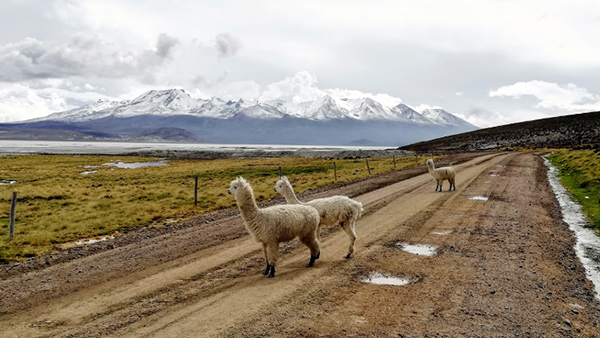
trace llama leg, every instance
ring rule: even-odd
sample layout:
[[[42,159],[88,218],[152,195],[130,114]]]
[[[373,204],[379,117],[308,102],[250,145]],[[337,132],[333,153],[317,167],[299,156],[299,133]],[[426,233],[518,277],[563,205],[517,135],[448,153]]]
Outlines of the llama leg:
[[[320,244],[316,236],[309,235],[304,237],[300,238],[300,241],[307,246],[310,250],[311,254],[309,263],[306,267],[312,267],[317,259],[319,259],[320,255]]]
[[[264,270],[262,274],[264,275],[268,275],[270,273],[271,267],[269,263],[267,252],[267,247],[265,243],[262,243],[263,254],[266,261],[266,269]]]
[[[342,223],[342,227],[349,237],[350,238],[350,242],[347,255],[344,258],[349,259],[354,252],[355,250],[355,242],[357,237],[355,232],[354,225],[354,221],[350,221],[352,222],[346,222]]]
[[[267,254],[268,258],[268,262],[270,263],[270,271],[268,275],[268,278],[273,278],[275,275],[276,264],[278,257],[279,243],[268,243],[266,247]]]

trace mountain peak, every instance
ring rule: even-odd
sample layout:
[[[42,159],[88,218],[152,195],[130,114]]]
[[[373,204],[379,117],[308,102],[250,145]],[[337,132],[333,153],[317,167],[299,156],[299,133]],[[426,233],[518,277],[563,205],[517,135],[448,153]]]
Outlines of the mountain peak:
[[[337,99],[328,94],[322,96],[317,99],[296,104],[278,99],[262,102],[257,101],[231,100],[226,101],[217,97],[212,97],[208,100],[192,98],[184,89],[149,90],[130,101],[126,100],[118,102],[101,99],[94,103],[79,108],[53,114],[38,120],[77,121],[87,121],[109,116],[120,117],[128,117],[144,115],[166,116],[181,115],[190,115],[200,117],[223,119],[228,119],[240,114],[253,118],[266,119],[276,119],[286,116],[316,121],[349,119],[363,121],[375,120],[384,121],[397,121],[413,123],[464,126],[474,127],[467,122],[451,114],[440,108],[429,108],[424,110],[422,114],[402,103],[393,107],[389,107],[370,97]]]
[[[422,110],[421,114],[428,119],[440,124],[471,127],[475,128],[475,126],[464,120],[448,112],[442,108],[438,107],[433,107],[431,108],[426,108]]]

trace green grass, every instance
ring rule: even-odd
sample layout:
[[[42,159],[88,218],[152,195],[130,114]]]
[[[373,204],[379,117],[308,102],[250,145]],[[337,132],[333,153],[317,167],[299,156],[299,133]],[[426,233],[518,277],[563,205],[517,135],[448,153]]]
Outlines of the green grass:
[[[548,158],[559,170],[559,176],[563,185],[582,207],[582,210],[590,223],[597,233],[600,233],[600,153],[593,150],[560,150],[552,153]]]
[[[151,158],[112,156],[53,155],[22,155],[18,156],[0,156],[0,180],[16,180],[16,184],[0,185],[0,264],[18,261],[54,250],[58,250],[62,245],[79,239],[105,235],[115,235],[144,226],[157,226],[167,219],[183,219],[200,215],[207,212],[236,206],[234,198],[226,193],[229,184],[235,177],[242,176],[252,184],[258,202],[265,201],[276,196],[273,187],[279,176],[279,167],[292,181],[297,193],[345,181],[349,181],[369,176],[365,160],[335,160],[338,180],[334,180],[333,161],[324,159],[297,158],[196,160],[175,159],[167,161],[169,166],[123,169],[101,165],[119,160],[125,162],[142,162],[159,160]],[[393,170],[392,158],[368,159],[372,175]],[[16,212],[15,238],[11,240],[8,235],[9,216],[13,190],[19,194]],[[397,158],[397,169],[415,165],[415,157]],[[198,204],[194,205],[194,176],[199,177]],[[82,176],[81,172],[97,169],[97,173]],[[419,158],[419,164],[423,165],[425,158]],[[98,166],[91,169],[85,166]]]

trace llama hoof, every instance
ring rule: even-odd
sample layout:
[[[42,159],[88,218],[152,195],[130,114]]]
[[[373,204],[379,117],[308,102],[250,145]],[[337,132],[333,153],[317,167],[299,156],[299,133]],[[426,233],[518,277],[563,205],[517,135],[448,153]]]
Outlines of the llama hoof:
[[[348,259],[352,258],[351,257],[351,254],[349,253],[343,258]]]
[[[267,267],[263,272],[262,274],[265,275],[269,275],[271,269],[270,265],[267,265]]]
[[[270,274],[269,272],[268,278],[272,278],[275,277],[275,268],[273,265],[271,268]]]
[[[315,262],[318,257],[316,256],[311,256],[309,263],[307,266],[307,267],[311,267],[313,266]]]
[[[316,256],[316,259],[319,259],[320,257],[320,251],[319,251]]]

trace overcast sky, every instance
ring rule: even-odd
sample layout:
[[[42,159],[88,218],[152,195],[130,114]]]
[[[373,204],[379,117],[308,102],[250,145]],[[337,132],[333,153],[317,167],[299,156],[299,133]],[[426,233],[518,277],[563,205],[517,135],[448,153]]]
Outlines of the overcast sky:
[[[600,0],[539,1],[513,0],[434,1],[422,0],[361,1],[341,0],[268,1],[98,0],[1,0],[0,5],[0,122],[30,119],[73,108],[102,99],[119,100],[132,99],[150,89],[184,88],[194,98],[220,97],[226,99],[265,100],[279,98],[298,102],[313,99],[326,93],[341,97],[374,97],[384,104],[393,105],[401,102],[415,108],[438,106],[482,128],[533,119],[600,110]]]

